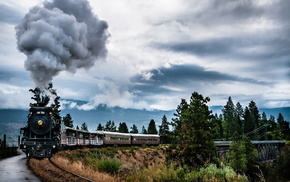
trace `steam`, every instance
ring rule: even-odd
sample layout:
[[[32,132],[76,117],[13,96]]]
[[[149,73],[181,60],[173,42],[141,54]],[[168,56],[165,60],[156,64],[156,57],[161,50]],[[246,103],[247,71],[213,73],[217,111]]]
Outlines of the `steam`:
[[[36,85],[40,87],[46,86],[58,73],[65,70],[70,72],[75,73],[77,69],[82,68],[88,69],[94,65],[95,61],[106,56],[107,52],[106,45],[109,34],[107,31],[108,25],[106,21],[99,20],[92,12],[91,8],[87,0],[55,0],[51,1],[45,1],[41,6],[37,6],[31,9],[25,16],[21,22],[16,28],[16,33],[18,48],[20,51],[26,54],[27,58],[25,62],[25,68],[31,72],[31,75]]]

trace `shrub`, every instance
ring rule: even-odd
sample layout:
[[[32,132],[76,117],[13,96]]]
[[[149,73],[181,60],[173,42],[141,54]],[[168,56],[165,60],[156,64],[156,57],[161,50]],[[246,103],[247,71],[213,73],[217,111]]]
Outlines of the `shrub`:
[[[100,159],[92,158],[88,158],[85,160],[85,164],[94,168],[94,169],[98,169],[100,172],[104,172],[108,173],[113,174],[117,173],[119,169],[122,165],[122,163],[114,159]]]

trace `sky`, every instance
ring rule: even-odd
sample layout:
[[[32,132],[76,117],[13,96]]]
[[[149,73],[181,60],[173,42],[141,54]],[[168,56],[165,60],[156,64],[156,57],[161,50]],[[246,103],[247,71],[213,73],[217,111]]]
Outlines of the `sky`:
[[[244,108],[250,101],[254,100],[259,108],[290,107],[290,0],[190,0],[121,0],[89,0],[93,15],[107,24],[107,39],[105,43],[106,55],[96,58],[93,65],[89,68],[79,68],[73,71],[63,69],[57,72],[52,78],[53,86],[62,100],[62,107],[89,110],[96,108],[100,104],[105,104],[110,107],[119,106],[119,107],[152,110],[156,109],[165,110],[176,109],[182,98],[189,100],[192,93],[196,91],[206,97],[210,97],[209,106],[225,105],[230,95],[235,103],[240,102]],[[37,86],[30,71],[24,66],[28,56],[18,49],[15,27],[20,24],[26,13],[35,6],[42,6],[43,0],[0,0],[0,108],[23,109],[28,109],[33,94],[27,90]],[[87,101],[84,105],[74,100]]]

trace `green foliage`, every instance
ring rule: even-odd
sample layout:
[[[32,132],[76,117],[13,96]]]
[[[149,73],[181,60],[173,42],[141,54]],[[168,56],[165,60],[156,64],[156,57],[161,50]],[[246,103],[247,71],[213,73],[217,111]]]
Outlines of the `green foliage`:
[[[162,119],[161,126],[160,124],[159,128],[160,142],[163,144],[170,143],[169,136],[170,131],[169,130],[169,124],[170,124],[167,120],[166,116],[164,115]]]
[[[113,174],[117,173],[120,168],[122,165],[122,163],[114,159],[104,159],[90,158],[86,158],[86,160],[85,164],[90,166],[94,168],[99,170],[100,172],[104,172],[108,173]]]
[[[132,175],[127,177],[125,181],[136,181],[145,182],[149,181],[162,182],[178,182],[197,181],[201,181],[205,182],[214,181],[225,182],[229,181],[240,182],[248,182],[247,177],[244,175],[237,174],[232,168],[228,167],[223,168],[219,168],[214,164],[210,164],[208,167],[202,168],[198,171],[194,170],[190,170],[178,167],[177,169],[175,164],[171,164],[163,167],[152,167],[147,169],[139,170],[134,170]]]
[[[290,165],[290,146],[288,145],[287,145],[283,148],[282,148],[281,152],[278,157],[278,161],[277,165],[278,173],[282,179],[286,180],[290,180],[290,171],[289,173]]]
[[[84,122],[81,127],[81,130],[86,131],[88,131],[88,128],[86,123]]]
[[[142,128],[142,134],[148,134],[148,133],[144,126]]]
[[[218,116],[216,113],[213,118],[210,121],[211,127],[211,131],[213,139],[219,139],[224,138],[223,134],[224,132],[222,119],[222,115]]]
[[[224,107],[222,111],[223,112],[225,124],[226,138],[231,138],[234,133],[235,132],[239,132],[241,135],[241,129],[238,123],[238,116],[236,111],[236,107],[233,102],[231,98],[232,97],[229,97],[227,103]]]
[[[258,167],[257,157],[258,155],[258,151],[257,151],[249,138],[244,136],[240,140],[237,133],[235,133],[233,142],[231,146],[230,145],[229,158],[229,165],[237,172],[241,174],[245,174],[247,175],[252,179],[259,180],[261,175],[259,174],[261,173]]]
[[[138,133],[138,129],[136,125],[134,123],[131,128],[130,134],[131,133]]]
[[[116,131],[116,127],[114,121],[109,120],[106,124],[104,128],[104,131],[108,131],[115,132]]]
[[[99,123],[97,129],[99,131],[103,131],[104,127]]]
[[[185,165],[191,167],[202,167],[208,163],[215,161],[215,153],[216,149],[213,142],[210,127],[211,112],[206,104],[211,100],[207,97],[205,98],[200,94],[194,92],[191,97],[189,104],[183,99],[177,109],[175,114],[176,118],[172,120],[174,129],[173,133],[176,138],[176,144],[171,146],[174,152],[172,152],[171,157],[179,161],[181,165]]]
[[[73,121],[71,116],[69,115],[71,114],[65,114],[67,115],[63,117],[62,120],[65,126],[73,128],[74,124],[73,126]]]
[[[151,118],[149,125],[148,126],[147,133],[150,134],[157,134],[158,133],[156,127],[155,121],[152,119]]]
[[[120,124],[119,122],[118,132],[125,133],[129,133],[128,128],[125,122],[121,122]]]

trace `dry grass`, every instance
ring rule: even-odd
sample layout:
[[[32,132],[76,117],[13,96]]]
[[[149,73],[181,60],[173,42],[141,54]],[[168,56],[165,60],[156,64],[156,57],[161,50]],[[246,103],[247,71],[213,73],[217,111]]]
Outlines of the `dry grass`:
[[[36,175],[40,177],[42,181],[49,182],[64,182],[68,181],[75,182],[80,181],[79,178],[73,177],[72,175],[65,173],[51,164],[48,160],[48,159],[39,160],[37,159],[33,159],[33,158],[29,160],[29,165],[30,167]]]
[[[115,178],[106,173],[102,173],[92,169],[92,168],[86,166],[85,167],[81,161],[73,162],[68,160],[68,159],[57,154],[53,156],[51,160],[61,167],[71,172],[75,173],[79,175],[95,181],[97,182],[101,182],[112,181],[112,182],[116,181]]]

